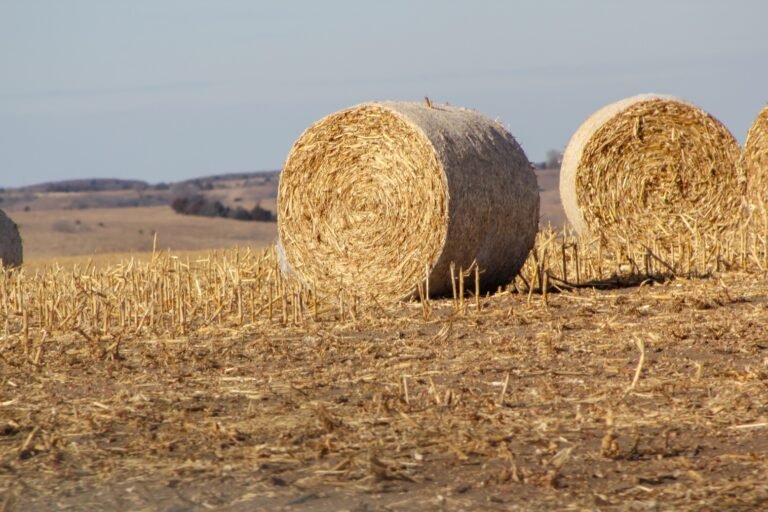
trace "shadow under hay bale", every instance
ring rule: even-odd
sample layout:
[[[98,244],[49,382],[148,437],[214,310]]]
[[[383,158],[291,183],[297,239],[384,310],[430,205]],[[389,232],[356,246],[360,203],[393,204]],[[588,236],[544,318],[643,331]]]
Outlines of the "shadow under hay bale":
[[[365,103],[331,114],[308,128],[293,145],[281,175],[278,196],[278,229],[286,266],[307,285],[323,290],[347,289],[364,299],[370,296],[393,299],[411,296],[428,275],[428,288],[432,295],[449,294],[452,288],[450,265],[466,270],[475,263],[481,270],[482,289],[491,289],[511,281],[522,266],[534,242],[538,223],[539,199],[535,174],[521,147],[502,125],[473,111],[450,106],[398,102]]]
[[[668,245],[701,237],[721,235],[737,228],[743,221],[746,178],[740,162],[740,149],[734,137],[718,120],[695,106],[670,96],[640,95],[616,102],[597,111],[582,124],[573,136],[563,156],[560,189],[566,215],[577,232],[590,233],[601,238],[602,243],[624,246],[642,241]]]
[[[744,149],[744,164],[748,179],[748,195],[751,206],[756,207],[765,215],[768,211],[768,105],[761,111],[748,131]]]
[[[22,240],[17,225],[0,209],[0,262],[2,266],[12,267],[21,266],[23,259]]]

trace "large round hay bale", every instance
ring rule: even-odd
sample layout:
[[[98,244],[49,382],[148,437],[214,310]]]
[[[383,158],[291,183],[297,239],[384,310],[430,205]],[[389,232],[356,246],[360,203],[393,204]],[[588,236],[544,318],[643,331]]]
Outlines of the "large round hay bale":
[[[470,110],[449,106],[399,102],[363,103],[327,116],[308,128],[295,142],[287,158],[278,189],[278,231],[286,264],[305,284],[329,291],[344,288],[364,298],[372,295],[390,300],[409,296],[428,274],[431,294],[445,294],[451,291],[450,264],[467,270],[475,260],[481,269],[481,286],[485,291],[510,282],[524,263],[537,233],[539,200],[536,177],[526,156],[511,134],[498,123]]]
[[[768,208],[768,105],[758,115],[747,134],[744,149],[744,159],[748,180],[748,194],[752,205]]]
[[[561,197],[566,215],[576,231],[600,236],[605,242],[624,244],[635,241],[670,242],[728,230],[738,225],[741,219],[746,181],[739,159],[740,148],[732,134],[715,118],[693,105],[670,96],[642,95],[622,100],[600,109],[585,121],[574,134],[563,155],[560,183]]]
[[[0,259],[3,266],[12,267],[18,266],[22,264],[22,242],[17,225],[0,209]]]

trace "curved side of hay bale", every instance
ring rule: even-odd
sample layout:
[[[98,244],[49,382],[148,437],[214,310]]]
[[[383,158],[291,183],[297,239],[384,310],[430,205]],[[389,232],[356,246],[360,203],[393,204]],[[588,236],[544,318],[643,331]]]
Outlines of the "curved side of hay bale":
[[[751,204],[763,208],[768,207],[768,105],[761,111],[751,126],[747,134],[744,148],[745,168],[748,178],[748,196]]]
[[[21,266],[23,259],[22,240],[17,225],[0,209],[0,258],[3,266],[12,267]]]
[[[665,95],[643,94],[607,105],[590,116],[573,135],[563,155],[560,183],[561,199],[569,221],[577,232],[597,234],[606,241],[614,240],[622,244],[642,238],[660,241],[670,240],[696,232],[720,232],[736,226],[741,218],[746,179],[739,163],[739,147],[734,137],[718,120],[690,103]]]
[[[539,198],[536,177],[521,147],[501,125],[475,112],[457,107],[400,102],[383,102],[358,105],[323,118],[305,131],[291,149],[282,172],[278,193],[278,230],[286,261],[301,280],[322,290],[355,289],[362,297],[370,294],[386,298],[400,298],[410,295],[418,282],[428,275],[432,294],[451,293],[450,264],[467,269],[475,260],[481,269],[482,288],[489,289],[509,282],[522,266],[534,242],[538,221]]]

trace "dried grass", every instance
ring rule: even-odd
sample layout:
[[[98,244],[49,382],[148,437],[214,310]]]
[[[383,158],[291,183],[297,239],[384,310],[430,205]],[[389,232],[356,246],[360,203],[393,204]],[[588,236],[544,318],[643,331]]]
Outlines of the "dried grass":
[[[747,134],[744,150],[744,164],[748,178],[748,188],[750,204],[765,213],[768,202],[768,105],[758,115]]]
[[[23,256],[22,240],[17,225],[0,209],[0,266],[16,267],[22,264]]]
[[[395,102],[367,103],[332,114],[308,128],[294,144],[282,172],[278,195],[278,228],[287,263],[305,285],[327,292],[345,289],[367,302],[372,296],[384,300],[414,295],[421,284],[427,295],[447,294],[452,290],[450,264],[465,270],[475,265],[482,269],[481,289],[491,289],[510,281],[524,262],[532,246],[537,228],[539,200],[535,176],[521,147],[503,127],[473,111],[454,107]]]
[[[690,104],[668,96],[641,95],[606,106],[587,119],[573,136],[564,154],[561,177],[561,196],[568,219],[578,232],[591,233],[607,244],[622,246],[640,241],[665,245],[678,243],[681,237],[692,241],[696,235],[719,236],[733,231],[742,224],[746,179],[740,164],[740,149],[732,134],[714,117]]]

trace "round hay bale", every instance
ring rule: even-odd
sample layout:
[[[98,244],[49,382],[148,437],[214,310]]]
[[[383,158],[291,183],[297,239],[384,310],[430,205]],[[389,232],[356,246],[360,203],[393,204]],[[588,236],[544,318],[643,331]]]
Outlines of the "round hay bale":
[[[476,261],[481,270],[481,288],[486,291],[510,282],[522,266],[534,242],[538,224],[539,197],[536,177],[526,155],[510,133],[497,123],[471,110],[449,106],[399,102],[364,103],[329,115],[308,128],[293,145],[282,171],[278,191],[278,232],[286,266],[306,284],[325,291],[345,289],[364,299],[370,295],[391,300],[411,296],[428,274],[430,293],[436,295],[452,293],[450,263],[466,270]]]
[[[745,168],[748,178],[748,195],[752,205],[759,205],[764,208],[768,205],[768,105],[761,110],[747,134],[744,149]]]
[[[0,209],[0,260],[2,260],[2,265],[8,267],[15,267],[22,265],[22,242],[17,225]]]
[[[586,120],[574,134],[563,155],[560,182],[561,199],[568,219],[577,232],[598,235],[606,244],[650,241],[673,243],[683,237],[687,239],[709,233],[719,233],[734,228],[741,221],[746,181],[739,159],[740,148],[732,134],[715,118],[693,105],[673,97],[647,94],[625,99],[602,108]]]

